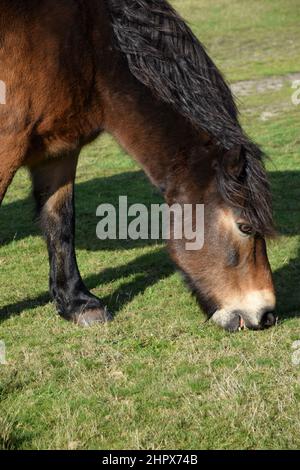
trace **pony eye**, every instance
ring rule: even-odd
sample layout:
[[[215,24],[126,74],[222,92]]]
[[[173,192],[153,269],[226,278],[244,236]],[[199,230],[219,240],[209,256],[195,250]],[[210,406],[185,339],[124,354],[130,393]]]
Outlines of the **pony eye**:
[[[240,231],[242,233],[245,235],[246,235],[250,236],[254,234],[254,230],[252,226],[247,224],[241,223],[242,224],[237,224]]]

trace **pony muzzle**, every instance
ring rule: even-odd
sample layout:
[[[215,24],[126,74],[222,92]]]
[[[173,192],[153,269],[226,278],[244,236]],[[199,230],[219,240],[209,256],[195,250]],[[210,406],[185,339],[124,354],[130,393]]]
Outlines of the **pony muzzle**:
[[[263,291],[261,292],[256,292],[246,296],[233,305],[218,310],[212,315],[211,320],[224,329],[228,331],[237,331],[247,329],[259,330],[268,328],[273,326],[278,322],[274,312],[275,308],[275,300],[274,293]]]

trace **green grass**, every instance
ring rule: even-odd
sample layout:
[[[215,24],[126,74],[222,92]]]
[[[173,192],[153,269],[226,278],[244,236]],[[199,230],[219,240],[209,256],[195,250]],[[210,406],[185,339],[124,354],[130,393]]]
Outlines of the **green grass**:
[[[204,42],[215,61],[225,72],[227,77],[231,80],[241,80],[266,76],[284,74],[288,72],[299,72],[300,29],[299,24],[299,0],[219,0],[215,1],[205,0],[176,0],[172,2],[189,22],[198,37]]]
[[[25,171],[19,171],[0,210],[0,339],[6,342],[8,364],[0,366],[0,448],[13,449],[191,448],[211,449],[300,448],[300,367],[292,366],[292,341],[300,339],[300,151],[299,126],[300,108],[292,105],[290,83],[276,91],[255,92],[241,99],[242,118],[249,133],[262,144],[272,158],[268,165],[273,189],[276,221],[283,236],[268,246],[278,294],[278,310],[281,320],[277,327],[267,331],[229,334],[208,323],[172,266],[162,244],[139,242],[100,242],[96,237],[96,207],[102,202],[115,202],[120,194],[128,194],[129,200],[149,203],[161,200],[133,161],[121,151],[108,135],[85,149],[80,162],[77,181],[77,249],[79,265],[87,284],[95,294],[102,297],[116,316],[114,323],[85,330],[66,323],[57,316],[48,294],[48,269],[46,248],[32,220],[33,214],[29,180]],[[300,70],[299,9],[297,0],[226,1],[185,0],[173,2],[187,19],[231,80],[250,79]],[[267,109],[271,114],[269,119],[262,121],[262,115]]]

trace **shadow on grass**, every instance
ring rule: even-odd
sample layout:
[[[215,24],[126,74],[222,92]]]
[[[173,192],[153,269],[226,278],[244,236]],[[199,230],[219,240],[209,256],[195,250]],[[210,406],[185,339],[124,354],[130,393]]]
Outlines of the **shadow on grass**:
[[[85,278],[85,283],[90,290],[109,283],[135,274],[135,279],[124,283],[110,296],[102,297],[103,301],[115,317],[121,309],[137,295],[142,293],[149,287],[154,285],[162,279],[171,275],[174,271],[174,267],[168,257],[165,249],[161,248],[153,252],[144,255],[137,258],[131,262],[119,267],[106,269],[98,274],[94,274]],[[28,299],[6,306],[0,310],[0,323],[11,316],[21,314],[24,310],[43,306],[51,300],[49,294],[46,292],[32,299]]]
[[[270,173],[271,184],[274,197],[274,210],[276,223],[279,233],[287,237],[300,235],[300,171],[286,171],[284,172],[274,172]],[[274,279],[277,295],[277,308],[280,318],[300,317],[300,244],[297,248],[297,253],[280,268],[274,272]]]
[[[0,436],[0,450],[3,451],[13,451],[22,449],[22,446],[33,439],[34,434],[32,433],[22,433],[12,432],[8,434],[10,435],[4,437]]]
[[[146,177],[142,171],[131,171],[109,177],[100,178],[81,183],[76,185],[76,248],[94,251],[102,250],[129,249],[153,244],[157,241],[140,240],[136,241],[130,240],[108,240],[102,241],[97,238],[96,233],[96,226],[100,219],[96,217],[96,210],[99,205],[103,203],[109,203],[118,208],[119,196],[127,195],[129,205],[136,203],[140,203],[150,206],[151,203],[159,203],[163,202],[162,198],[154,187],[150,185]],[[1,225],[0,236],[0,242],[1,246],[26,238],[30,236],[40,235],[40,231],[37,225],[34,221],[35,216],[34,211],[34,202],[31,196],[25,199],[8,204],[2,205],[0,211],[0,221]]]
[[[126,172],[112,177],[95,179],[78,185],[76,189],[76,203],[77,217],[76,244],[77,248],[93,251],[98,251],[101,257],[101,250],[129,249],[144,246],[150,246],[158,243],[150,241],[118,241],[114,240],[102,241],[98,240],[95,233],[97,219],[95,215],[97,206],[103,202],[117,205],[119,195],[127,195],[129,205],[137,202],[147,204],[163,202],[161,198],[149,183],[142,172]],[[110,310],[116,314],[137,295],[142,293],[150,286],[169,276],[174,272],[174,268],[166,253],[166,249],[160,248],[153,252],[140,256],[128,264],[115,268],[109,268],[98,274],[93,274],[85,279],[87,286],[92,289],[104,284],[135,274],[134,280],[123,284],[115,291],[113,295],[103,299]],[[300,172],[292,171],[270,173],[274,197],[275,218],[280,232],[287,236],[300,235]],[[278,312],[282,318],[288,318],[300,315],[300,246],[297,254],[292,260],[273,273],[278,297]],[[7,244],[14,240],[18,240],[40,233],[32,221],[33,216],[32,201],[29,197],[24,200],[5,205],[0,209],[1,223],[1,244]],[[51,300],[46,292],[35,298],[28,299],[6,306],[0,310],[0,322],[27,309],[42,306]]]

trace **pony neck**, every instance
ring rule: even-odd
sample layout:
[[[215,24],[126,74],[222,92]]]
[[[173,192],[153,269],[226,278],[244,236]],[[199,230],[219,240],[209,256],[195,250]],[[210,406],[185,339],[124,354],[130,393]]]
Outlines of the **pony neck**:
[[[204,135],[194,129],[190,123],[167,105],[154,98],[148,90],[135,85],[135,89],[120,92],[112,91],[108,93],[107,97],[105,123],[105,130],[112,134],[124,149],[141,165],[153,184],[160,188],[165,187],[167,180],[170,184],[178,172],[187,173],[187,159],[195,147],[201,149],[207,139]]]

